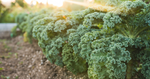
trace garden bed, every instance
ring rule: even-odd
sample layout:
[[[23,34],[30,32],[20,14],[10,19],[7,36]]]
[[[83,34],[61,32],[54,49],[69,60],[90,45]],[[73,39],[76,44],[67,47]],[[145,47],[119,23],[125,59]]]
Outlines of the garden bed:
[[[37,44],[37,42],[35,39],[32,44],[26,43],[23,41],[23,37],[22,36],[18,36],[14,38],[1,39],[3,38],[0,39],[0,79],[35,79],[88,79],[86,73],[81,74],[76,76],[74,75],[70,72],[64,67],[65,68],[62,68],[51,63],[46,59],[42,52],[42,51]]]

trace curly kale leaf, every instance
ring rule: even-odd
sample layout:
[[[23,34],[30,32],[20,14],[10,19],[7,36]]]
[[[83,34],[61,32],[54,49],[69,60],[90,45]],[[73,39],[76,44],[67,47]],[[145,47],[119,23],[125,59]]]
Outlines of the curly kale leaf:
[[[72,48],[72,47],[67,44],[65,44],[62,49],[64,49],[62,51],[62,55],[63,63],[66,65],[67,69],[75,74],[81,73],[86,71],[87,70],[87,66],[86,61],[82,59],[79,55],[75,54]]]
[[[146,79],[149,79],[150,77],[150,73],[149,75],[150,71],[150,52],[149,54],[150,50],[149,48],[148,48],[144,50],[139,53],[138,57],[140,60],[142,64],[141,72],[144,76]]]
[[[114,35],[112,36],[103,38],[95,40],[92,43],[92,48],[94,49],[91,54],[89,62],[88,74],[90,78],[107,79],[124,79],[126,74],[127,66],[126,67],[126,62],[129,62],[131,59],[130,55],[130,51],[127,50],[126,47],[129,42],[128,39],[128,38],[121,35]],[[128,43],[126,43],[124,42],[128,42]],[[118,41],[123,41],[121,42]]]

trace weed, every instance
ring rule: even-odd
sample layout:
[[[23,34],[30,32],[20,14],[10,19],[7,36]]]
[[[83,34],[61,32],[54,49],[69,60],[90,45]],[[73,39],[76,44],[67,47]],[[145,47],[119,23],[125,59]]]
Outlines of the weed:
[[[0,58],[5,59],[6,58],[7,59],[11,57],[9,56],[0,56]]]
[[[5,56],[6,59],[10,58],[10,56]]]
[[[18,77],[17,75],[15,79],[18,79]]]
[[[10,79],[10,77],[6,77],[2,75],[1,74],[1,78],[6,79]]]
[[[5,76],[1,75],[1,78],[7,78]]]
[[[18,54],[16,53],[14,54],[16,58],[18,58]]]
[[[12,52],[10,52],[7,54],[12,55]]]
[[[0,71],[4,69],[2,68],[0,68]]]
[[[10,51],[12,49],[4,42],[3,41],[3,45],[6,51]]]
[[[23,61],[22,61],[20,62],[19,63],[19,64],[23,64]]]

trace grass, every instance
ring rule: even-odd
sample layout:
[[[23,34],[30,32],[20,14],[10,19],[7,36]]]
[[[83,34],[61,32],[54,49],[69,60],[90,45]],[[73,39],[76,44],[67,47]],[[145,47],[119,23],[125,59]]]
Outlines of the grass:
[[[1,78],[6,79],[10,79],[10,77],[8,77],[1,75]]]
[[[14,54],[16,58],[18,58],[18,54],[16,53]]]
[[[15,79],[18,79],[18,77],[17,75]]]
[[[5,76],[1,75],[1,78],[5,78]]]
[[[5,56],[6,59],[10,58],[10,56]]]
[[[8,55],[12,55],[12,52],[9,52]]]
[[[12,50],[11,49],[6,43],[6,39],[0,39],[0,43],[1,41],[3,45],[5,50],[8,51]]]
[[[0,71],[4,69],[2,68],[0,68]]]
[[[6,58],[7,59],[11,57],[9,56],[0,56],[0,58]]]
[[[6,51],[10,51],[12,49],[7,45],[5,43],[4,47]]]
[[[7,51],[11,51],[11,49],[4,41],[3,43],[4,49]]]
[[[23,61],[22,61],[20,62],[19,63],[19,64],[23,64]]]
[[[1,60],[0,63],[1,64],[2,64]]]

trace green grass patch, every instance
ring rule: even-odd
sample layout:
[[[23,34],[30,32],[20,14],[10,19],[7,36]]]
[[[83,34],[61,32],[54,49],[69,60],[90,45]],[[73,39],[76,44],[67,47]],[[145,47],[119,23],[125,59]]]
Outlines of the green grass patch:
[[[18,79],[19,77],[17,75],[15,79]]]
[[[8,55],[12,55],[12,52],[9,52]]]
[[[4,69],[2,68],[0,68],[0,71]]]

